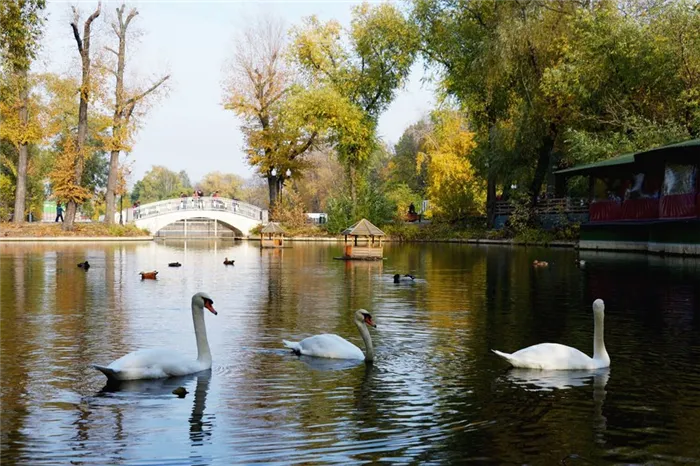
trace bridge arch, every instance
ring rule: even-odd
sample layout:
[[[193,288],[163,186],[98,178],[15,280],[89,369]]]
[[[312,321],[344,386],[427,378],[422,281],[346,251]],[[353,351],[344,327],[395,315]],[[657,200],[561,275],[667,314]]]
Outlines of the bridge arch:
[[[182,220],[207,219],[216,220],[225,225],[241,232],[246,236],[251,236],[251,230],[257,226],[268,222],[268,212],[256,206],[233,199],[214,197],[205,197],[197,198],[189,197],[164,200],[142,205],[136,208],[130,209],[126,212],[128,221],[133,222],[136,226],[149,230],[153,235],[166,226]]]

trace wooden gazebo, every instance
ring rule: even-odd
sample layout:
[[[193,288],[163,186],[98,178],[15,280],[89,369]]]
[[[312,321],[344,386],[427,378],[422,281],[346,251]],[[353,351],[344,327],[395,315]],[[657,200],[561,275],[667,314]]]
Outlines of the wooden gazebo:
[[[277,248],[284,247],[284,234],[286,233],[282,227],[278,223],[274,222],[269,222],[261,231],[261,248]]]
[[[383,254],[382,237],[386,235],[384,232],[367,220],[363,218],[362,220],[344,230],[341,234],[345,236],[345,243],[343,257],[339,258],[345,260],[383,260]]]

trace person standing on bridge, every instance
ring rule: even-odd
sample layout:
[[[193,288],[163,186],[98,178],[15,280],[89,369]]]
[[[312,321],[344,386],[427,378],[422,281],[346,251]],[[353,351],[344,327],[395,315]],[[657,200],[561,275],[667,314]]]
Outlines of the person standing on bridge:
[[[186,208],[187,196],[183,191],[180,196],[181,200],[180,208],[181,210],[185,210]]]

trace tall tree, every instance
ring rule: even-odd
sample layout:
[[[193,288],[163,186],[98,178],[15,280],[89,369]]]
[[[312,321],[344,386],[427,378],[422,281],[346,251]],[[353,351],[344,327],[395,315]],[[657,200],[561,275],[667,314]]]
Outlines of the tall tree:
[[[86,143],[88,131],[88,108],[91,92],[91,67],[90,44],[92,23],[101,14],[101,2],[99,2],[97,8],[87,19],[84,24],[82,38],[78,26],[80,15],[78,9],[73,7],[74,18],[71,26],[81,60],[81,75],[80,98],[78,117],[78,129],[75,144],[67,154],[73,159],[71,163],[66,162],[70,168],[69,183],[76,187],[80,187],[86,156]],[[75,197],[68,199],[65,220],[63,226],[64,230],[71,231],[74,227],[74,222],[78,204],[84,196],[78,188]]]
[[[405,82],[417,51],[418,37],[415,27],[407,21],[396,7],[386,2],[374,7],[365,4],[354,8],[350,30],[344,31],[337,21],[322,23],[315,17],[306,18],[303,25],[293,31],[293,40],[296,59],[311,80],[332,88],[352,105],[358,108],[362,115],[361,128],[355,123],[349,128],[339,124],[335,129],[339,159],[347,171],[353,203],[357,200],[356,184],[358,170],[366,165],[374,148],[373,142],[378,118],[393,100],[396,91]]]
[[[303,168],[302,155],[315,144],[319,131],[307,125],[296,126],[290,119],[284,104],[291,92],[294,82],[293,75],[286,62],[285,30],[281,22],[268,17],[259,19],[257,23],[244,30],[238,39],[239,43],[229,68],[229,72],[224,88],[225,108],[233,111],[244,121],[243,130],[246,137],[248,162],[257,167],[259,174],[267,179],[271,208],[275,203],[288,172],[293,173]]]
[[[109,141],[110,155],[109,174],[105,196],[106,205],[105,222],[109,224],[114,223],[115,211],[116,191],[118,186],[119,172],[119,156],[121,151],[128,149],[128,143],[133,129],[130,125],[135,108],[142,100],[155,91],[169,79],[169,75],[162,77],[145,90],[136,91],[130,97],[125,90],[124,77],[126,62],[126,49],[128,28],[132,20],[140,13],[133,7],[125,17],[126,6],[123,4],[116,9],[117,15],[117,21],[112,23],[112,30],[118,41],[117,50],[107,47],[108,51],[115,55],[116,61],[115,67],[112,71],[115,78],[115,91],[114,110],[112,120],[112,136]]]
[[[36,55],[39,45],[44,19],[41,12],[45,7],[45,0],[5,0],[0,3],[0,49],[2,53],[2,63],[6,80],[3,100],[10,97],[17,115],[15,132],[10,140],[18,151],[14,213],[14,223],[23,223],[26,199],[27,168],[29,157],[29,144],[34,138],[30,127],[29,102],[30,87],[28,78],[30,66]],[[3,115],[3,125],[9,124]]]

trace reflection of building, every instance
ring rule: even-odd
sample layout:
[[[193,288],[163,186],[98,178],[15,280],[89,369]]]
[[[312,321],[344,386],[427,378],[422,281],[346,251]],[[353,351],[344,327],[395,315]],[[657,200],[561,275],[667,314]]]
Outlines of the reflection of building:
[[[627,154],[600,162],[578,166],[556,172],[562,180],[575,176],[586,176],[589,180],[589,222],[582,224],[580,247],[585,249],[633,250],[660,253],[700,255],[700,181],[697,175],[700,162],[700,138],[632,154]]]

